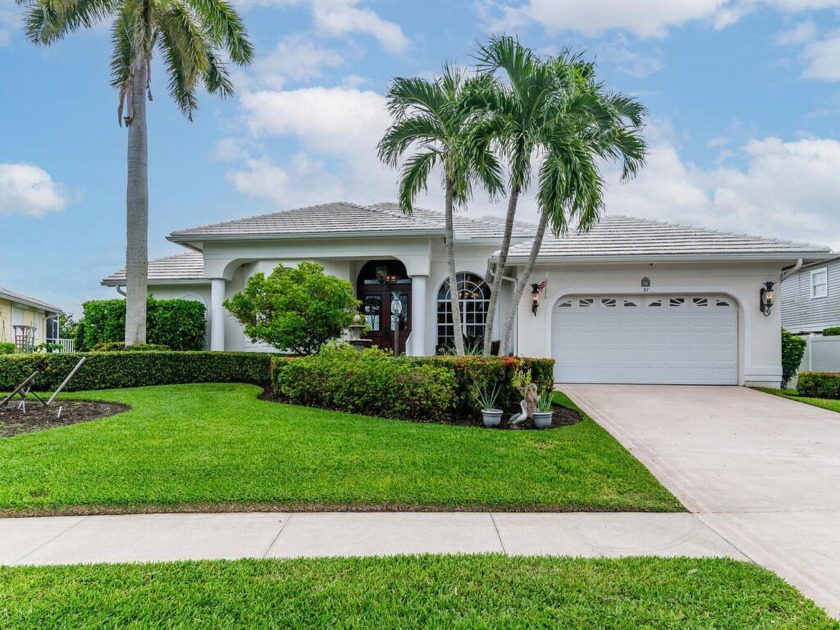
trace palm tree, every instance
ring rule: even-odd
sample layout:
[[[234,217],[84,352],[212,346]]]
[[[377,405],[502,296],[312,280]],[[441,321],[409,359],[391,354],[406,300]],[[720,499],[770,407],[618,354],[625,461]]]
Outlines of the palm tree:
[[[619,161],[622,165],[622,182],[632,178],[644,164],[647,147],[641,134],[646,110],[637,100],[623,95],[606,92],[602,84],[595,82],[595,66],[577,56],[563,55],[541,63],[554,74],[555,88],[539,133],[540,161],[537,198],[540,215],[539,224],[526,265],[518,276],[512,303],[502,333],[502,345],[508,352],[511,333],[523,292],[529,282],[548,224],[556,237],[566,233],[571,225],[576,224],[578,231],[587,231],[599,219],[603,206],[604,178],[599,167],[603,161]]]
[[[387,95],[389,111],[394,121],[378,144],[379,159],[395,168],[409,150],[416,150],[402,165],[398,196],[401,209],[408,214],[412,213],[416,196],[427,188],[429,176],[435,167],[441,166],[445,196],[445,241],[456,354],[464,355],[464,348],[454,248],[453,214],[456,207],[464,207],[472,196],[473,183],[479,183],[493,197],[503,189],[500,166],[490,147],[493,137],[480,110],[473,106],[477,95],[486,90],[489,84],[487,79],[482,77],[468,78],[463,71],[447,65],[442,76],[430,81],[421,77],[393,79]]]
[[[148,159],[146,97],[151,100],[150,76],[152,55],[155,50],[161,55],[169,81],[169,92],[184,115],[191,121],[197,106],[197,91],[202,84],[209,93],[232,96],[233,88],[224,57],[239,65],[251,63],[253,49],[242,21],[226,0],[15,0],[27,8],[24,27],[27,37],[35,44],[51,45],[68,33],[112,19],[112,85],[119,90],[118,121],[128,126],[127,177],[127,244],[126,249],[127,303],[125,345],[146,343],[148,196]]]
[[[484,104],[490,114],[490,125],[498,136],[508,165],[508,200],[504,232],[495,274],[493,275],[484,338],[483,355],[490,356],[495,316],[511,242],[518,200],[531,181],[531,165],[534,154],[543,141],[542,134],[548,112],[557,94],[556,77],[550,66],[541,63],[531,50],[520,44],[516,38],[508,36],[494,36],[478,53],[479,70],[489,76],[495,76],[500,70],[503,74],[502,81],[494,82],[491,89],[484,92],[487,98]]]

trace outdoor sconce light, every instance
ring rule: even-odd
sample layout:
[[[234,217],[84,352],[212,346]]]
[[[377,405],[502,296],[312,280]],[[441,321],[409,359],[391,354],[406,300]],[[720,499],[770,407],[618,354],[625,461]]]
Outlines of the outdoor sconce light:
[[[651,283],[650,279],[647,277],[643,277],[641,280],[641,287],[643,291],[644,292],[648,292],[650,287]]]
[[[774,303],[774,292],[773,288],[775,283],[769,281],[764,283],[764,285],[760,290],[760,310],[765,316],[769,316],[771,313],[771,308]]]
[[[383,265],[376,266],[375,273],[376,279],[382,284],[384,284],[387,278],[388,272],[387,266]]]
[[[531,283],[532,291],[532,303],[531,307],[533,316],[536,316],[540,301],[540,283]]]

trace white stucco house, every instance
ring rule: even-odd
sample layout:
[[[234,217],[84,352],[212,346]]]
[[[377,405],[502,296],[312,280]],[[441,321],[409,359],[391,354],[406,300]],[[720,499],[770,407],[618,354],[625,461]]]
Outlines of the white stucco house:
[[[716,384],[778,386],[781,378],[779,308],[774,306],[766,316],[760,308],[760,291],[767,281],[779,284],[785,269],[832,257],[828,248],[625,217],[607,216],[589,232],[545,240],[531,281],[547,283],[534,313],[532,293],[526,291],[519,307],[513,348],[518,355],[555,357],[557,382]],[[419,209],[407,217],[393,204],[361,205],[339,201],[173,232],[167,239],[188,249],[186,253],[149,262],[149,291],[159,298],[186,298],[204,301],[209,313],[209,348],[215,350],[262,350],[245,338],[239,324],[221,305],[256,272],[270,272],[279,262],[290,266],[304,260],[320,263],[328,273],[348,280],[355,286],[375,343],[417,355],[429,355],[453,337],[441,213]],[[465,336],[482,336],[489,297],[488,276],[493,272],[503,226],[500,219],[461,217],[454,224]],[[513,281],[527,259],[535,227],[520,223],[516,228],[493,337],[497,338],[511,298]],[[388,306],[395,293],[404,306],[397,340]],[[119,287],[126,281],[122,271],[103,279],[103,285]]]

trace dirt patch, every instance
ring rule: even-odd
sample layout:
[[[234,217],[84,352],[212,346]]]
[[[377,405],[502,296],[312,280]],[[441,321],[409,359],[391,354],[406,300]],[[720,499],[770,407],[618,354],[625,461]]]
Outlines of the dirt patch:
[[[479,411],[474,413],[461,415],[453,414],[440,418],[424,420],[409,420],[397,419],[401,421],[414,422],[426,424],[444,424],[449,425],[483,427],[482,417]],[[551,429],[577,424],[583,419],[579,412],[571,408],[559,405],[553,405],[552,411],[553,413]],[[529,419],[520,424],[510,425],[510,419],[515,414],[506,412],[502,414],[501,425],[495,429],[508,430],[536,430],[533,421]],[[295,404],[267,389],[257,397],[263,400],[289,404]]]
[[[17,407],[20,400],[12,400],[0,409],[0,437],[11,437],[19,434],[75,424],[114,415],[128,410],[129,406],[113,403],[78,400],[63,400],[54,402],[51,407],[46,407],[35,399],[27,400],[25,413]],[[59,406],[62,410],[59,416]]]

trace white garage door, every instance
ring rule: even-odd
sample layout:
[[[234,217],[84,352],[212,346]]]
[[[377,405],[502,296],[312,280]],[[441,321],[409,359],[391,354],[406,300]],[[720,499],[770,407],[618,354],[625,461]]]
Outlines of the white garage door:
[[[555,360],[555,377],[558,382],[577,383],[700,384],[738,384],[738,321],[736,304],[730,297],[713,295],[645,296],[578,296],[561,299],[554,308],[552,316],[552,355]]]

